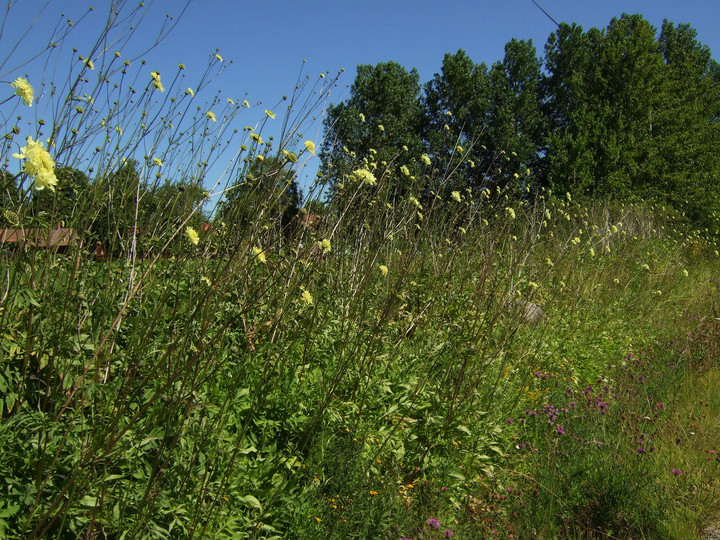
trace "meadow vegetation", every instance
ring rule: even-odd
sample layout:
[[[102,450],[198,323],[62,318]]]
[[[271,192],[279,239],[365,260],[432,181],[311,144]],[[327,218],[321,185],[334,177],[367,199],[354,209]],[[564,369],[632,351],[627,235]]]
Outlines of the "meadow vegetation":
[[[118,2],[93,51],[74,53],[68,66],[56,46],[37,57],[71,73],[64,86],[13,76],[2,108],[5,121],[3,227],[52,233],[59,222],[77,235],[65,250],[46,242],[1,244],[0,303],[0,537],[7,538],[691,538],[720,515],[720,413],[718,349],[720,341],[719,214],[710,209],[699,228],[680,207],[660,199],[624,198],[556,188],[523,162],[501,183],[488,174],[475,184],[454,182],[479,139],[455,139],[449,156],[401,144],[353,149],[336,133],[323,143],[324,170],[302,198],[295,181],[300,166],[322,146],[301,133],[322,108],[337,78],[299,76],[296,92],[273,108],[218,94],[202,102],[202,87],[226,67],[220,51],[210,51],[207,70],[195,84],[184,80],[185,65],[170,77],[102,45],[129,39],[145,8]],[[229,164],[215,186],[205,177],[228,148]],[[10,124],[12,118],[30,114],[32,134]],[[73,34],[64,23],[50,41],[61,46]],[[284,122],[279,136],[262,132],[272,122]],[[489,163],[511,158],[499,145]],[[248,117],[260,119],[245,129],[234,127]],[[388,120],[381,131],[392,137],[394,125]]]

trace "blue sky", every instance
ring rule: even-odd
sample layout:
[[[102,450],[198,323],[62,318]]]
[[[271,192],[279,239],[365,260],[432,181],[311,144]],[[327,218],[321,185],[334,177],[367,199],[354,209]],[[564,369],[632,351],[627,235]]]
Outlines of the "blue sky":
[[[244,2],[236,0],[194,0],[189,6],[170,35],[147,56],[148,66],[163,73],[175,72],[178,63],[185,63],[189,78],[203,71],[210,56],[217,48],[224,59],[233,61],[220,76],[211,90],[222,89],[223,95],[264,104],[243,112],[239,119],[241,125],[256,123],[263,115],[263,109],[277,103],[281,96],[292,92],[303,60],[305,73],[317,78],[321,72],[336,73],[341,67],[346,70],[331,97],[333,103],[346,98],[358,64],[371,64],[391,60],[419,71],[421,82],[429,80],[441,67],[444,54],[463,48],[474,61],[490,64],[502,58],[504,44],[512,38],[532,39],[540,55],[547,38],[555,26],[530,0],[479,1],[377,0],[307,0],[303,2],[283,0]],[[675,23],[690,23],[697,31],[699,40],[710,47],[716,59],[720,53],[720,2],[704,0],[598,0],[538,0],[548,13],[559,22],[576,22],[586,29],[606,26],[613,17],[625,13],[640,13],[658,29],[665,17]],[[110,0],[56,0],[49,3],[32,32],[48,33],[62,11],[75,20],[92,4],[96,9],[81,23],[83,31],[73,35],[70,42],[82,50],[86,36],[95,35],[103,25]],[[1,38],[0,57],[4,58],[9,48],[47,0],[23,0],[17,3]],[[182,0],[156,0],[145,3],[151,7],[139,35],[151,42],[158,24],[166,13],[177,16],[183,4]],[[2,81],[8,82],[39,67],[27,66],[14,73],[3,73]],[[321,129],[316,126],[307,138],[319,139]]]

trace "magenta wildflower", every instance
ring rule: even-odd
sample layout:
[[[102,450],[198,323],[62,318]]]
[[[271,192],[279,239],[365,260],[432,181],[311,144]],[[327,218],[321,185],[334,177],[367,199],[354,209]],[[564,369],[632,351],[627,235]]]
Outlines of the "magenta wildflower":
[[[680,470],[675,468],[672,468],[672,472],[675,476],[679,476],[683,474],[684,473]]]
[[[435,518],[432,517],[427,520],[427,525],[431,527],[433,529],[437,530],[439,529],[441,525],[439,521]]]
[[[565,432],[563,425],[558,425],[556,430],[558,434],[563,435]]]
[[[444,537],[447,538],[451,538],[453,535],[454,534],[452,530],[448,529],[447,528],[444,532]]]

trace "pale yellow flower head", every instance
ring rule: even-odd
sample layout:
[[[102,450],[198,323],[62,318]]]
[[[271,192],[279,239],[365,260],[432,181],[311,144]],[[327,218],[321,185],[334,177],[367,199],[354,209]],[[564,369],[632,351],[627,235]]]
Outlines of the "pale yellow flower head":
[[[514,209],[510,207],[506,207],[505,210],[509,218],[509,219],[513,220],[517,217],[516,216]]]
[[[301,296],[301,300],[304,304],[308,306],[312,306],[314,302],[313,298],[311,294],[307,289],[303,288],[301,288],[302,292]]]
[[[34,91],[31,85],[26,79],[22,77],[18,77],[11,85],[15,90],[15,94],[22,98],[28,106],[32,106],[34,95]]]
[[[273,112],[269,110],[265,109],[265,113],[269,118],[274,119],[276,118],[276,114]]]
[[[364,168],[362,169],[358,169],[353,172],[353,175],[355,179],[371,186],[376,184],[376,179],[372,172]]]
[[[318,245],[322,250],[324,254],[330,253],[332,250],[331,242],[327,239],[323,239],[322,241],[318,241]]]
[[[158,158],[157,157],[153,157],[152,162],[159,167],[161,167],[163,166],[163,162]]]
[[[304,143],[304,145],[309,152],[314,155],[315,155],[315,144],[313,141],[307,140]]]
[[[383,276],[387,276],[389,270],[387,266],[385,265],[380,265],[379,268]]]
[[[199,243],[199,236],[196,230],[192,227],[188,226],[187,228],[186,226],[185,233],[187,238],[190,243],[194,245],[198,245]]]
[[[216,122],[216,118],[215,114],[211,111],[208,111],[205,116],[213,122]]]
[[[79,58],[85,65],[87,67],[91,70],[94,70],[95,68],[94,64],[92,60],[88,58],[87,59],[80,56]]]
[[[253,247],[252,251],[254,256],[255,256],[258,261],[263,264],[266,264],[266,257],[264,251],[259,247]]]
[[[151,76],[153,80],[153,84],[158,91],[163,92],[164,88],[161,82],[160,72],[151,72]]]
[[[428,155],[427,154],[423,154],[421,157],[421,159],[425,165],[429,166],[430,164],[431,166],[431,161]]]
[[[249,108],[250,106],[249,102],[247,100],[243,100],[242,106],[246,108]]]
[[[453,191],[451,194],[452,197],[455,201],[460,202],[461,202],[461,196],[459,191]]]
[[[194,95],[194,91],[193,89],[189,87],[185,92],[186,95],[190,95],[192,98]]]
[[[361,121],[361,122],[365,122],[365,115],[363,113],[359,113],[359,117]]]
[[[402,165],[400,169],[401,173],[406,176],[410,176],[410,172],[407,166],[403,165]]]
[[[218,53],[216,53],[215,56],[216,60],[220,61],[221,63],[223,60],[222,56]]]
[[[28,136],[26,146],[22,148],[20,153],[13,153],[13,157],[17,159],[24,159],[23,171],[31,177],[35,178],[36,184],[36,189],[41,190],[47,188],[53,191],[58,182],[54,172],[55,164],[47,151],[43,147],[43,143],[39,141],[35,141]]]

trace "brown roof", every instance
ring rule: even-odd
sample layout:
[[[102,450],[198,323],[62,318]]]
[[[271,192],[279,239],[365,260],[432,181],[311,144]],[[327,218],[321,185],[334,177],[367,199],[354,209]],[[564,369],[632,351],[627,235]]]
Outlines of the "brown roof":
[[[25,229],[5,228],[0,230],[0,243],[13,243],[18,244],[23,243],[39,247],[67,247],[69,244],[78,240],[78,234],[71,228],[59,228],[49,231],[44,231],[40,229]]]

